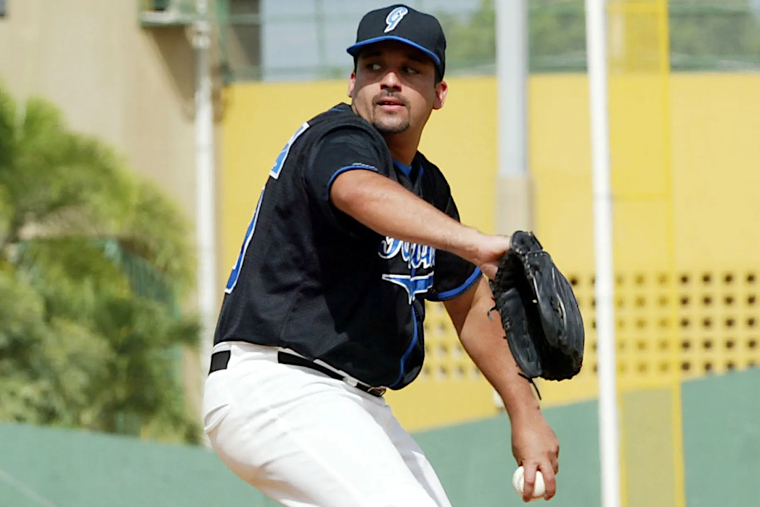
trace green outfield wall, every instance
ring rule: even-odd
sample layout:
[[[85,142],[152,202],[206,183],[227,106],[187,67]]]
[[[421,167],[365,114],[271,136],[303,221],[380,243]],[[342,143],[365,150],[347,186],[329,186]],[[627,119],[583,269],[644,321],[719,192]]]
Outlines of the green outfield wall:
[[[0,507],[164,507],[183,506],[267,507],[275,505],[231,474],[212,453],[203,448],[165,445],[85,432],[0,423]],[[688,381],[682,385],[684,450],[687,506],[692,507],[754,507],[760,504],[754,482],[760,474],[760,412],[760,370],[752,370]],[[506,507],[522,505],[511,488],[510,477],[515,465],[511,456],[509,420],[503,415],[476,422],[418,433],[416,438],[432,460],[455,507]],[[546,409],[546,415],[561,441],[559,491],[551,507],[591,507],[600,506],[597,422],[597,405],[594,401]],[[626,501],[627,507],[651,507],[668,503],[657,502],[662,463],[653,458],[648,476],[629,478]],[[642,417],[634,424],[637,432],[625,436],[626,453],[647,452],[657,445],[670,445],[657,441],[656,421]],[[629,409],[660,402],[663,394],[654,390],[625,393],[623,402]]]

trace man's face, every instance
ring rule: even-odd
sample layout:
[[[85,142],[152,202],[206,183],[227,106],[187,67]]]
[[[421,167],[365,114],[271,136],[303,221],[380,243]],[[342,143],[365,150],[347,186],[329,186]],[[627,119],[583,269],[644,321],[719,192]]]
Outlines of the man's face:
[[[425,53],[404,43],[393,41],[386,41],[367,46],[358,57],[356,69],[350,76],[348,94],[354,99],[352,104],[357,114],[368,121],[382,134],[397,134],[407,131],[417,133],[421,132],[433,109],[441,108],[445,100],[447,87],[445,82],[435,83],[435,65]]]

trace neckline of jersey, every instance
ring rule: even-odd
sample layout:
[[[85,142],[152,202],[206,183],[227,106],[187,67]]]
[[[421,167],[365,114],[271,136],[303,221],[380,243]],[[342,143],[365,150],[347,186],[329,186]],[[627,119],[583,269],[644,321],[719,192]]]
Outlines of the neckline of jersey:
[[[408,166],[394,159],[394,163],[396,167],[402,171],[407,177],[410,177],[412,169],[412,166]]]

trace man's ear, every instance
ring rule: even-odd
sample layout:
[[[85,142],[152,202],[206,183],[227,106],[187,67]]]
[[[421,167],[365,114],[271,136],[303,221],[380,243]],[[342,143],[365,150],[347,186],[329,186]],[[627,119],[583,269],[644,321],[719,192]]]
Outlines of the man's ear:
[[[435,89],[436,95],[435,100],[433,105],[433,109],[441,109],[445,102],[447,96],[448,88],[447,82],[443,80],[437,84]]]
[[[355,71],[352,71],[349,78],[348,84],[348,88],[347,93],[349,97],[353,98],[353,94],[355,87],[356,75]]]

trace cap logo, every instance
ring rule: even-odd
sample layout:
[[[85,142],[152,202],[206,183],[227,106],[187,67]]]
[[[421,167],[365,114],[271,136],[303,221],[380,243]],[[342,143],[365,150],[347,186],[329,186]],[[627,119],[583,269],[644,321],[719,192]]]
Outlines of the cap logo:
[[[393,31],[406,14],[410,11],[405,7],[397,7],[389,13],[386,19],[386,24],[388,25],[384,31],[386,33]]]

